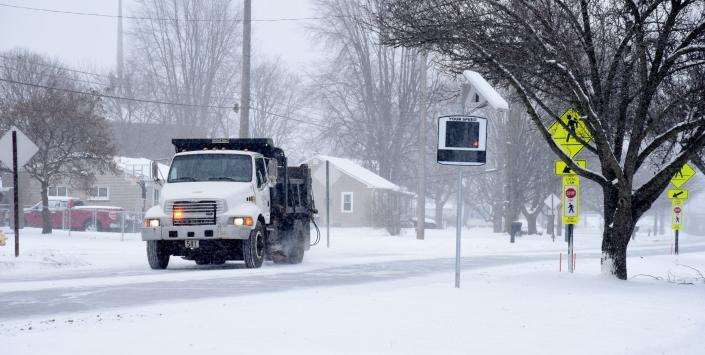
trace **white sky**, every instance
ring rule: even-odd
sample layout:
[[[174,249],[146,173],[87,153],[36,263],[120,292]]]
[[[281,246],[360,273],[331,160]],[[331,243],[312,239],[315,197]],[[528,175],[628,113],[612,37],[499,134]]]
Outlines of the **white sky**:
[[[0,51],[18,47],[23,47],[58,58],[69,65],[87,68],[111,69],[115,65],[117,21],[115,18],[109,18],[38,12],[29,10],[0,7]],[[253,61],[257,61],[257,56],[280,57],[288,63],[291,68],[297,67],[301,68],[310,66],[320,53],[314,46],[305,27],[312,21],[284,21],[280,22],[253,22]],[[113,14],[117,14],[117,0],[0,0],[1,4],[7,4],[56,10]],[[274,18],[290,18],[313,17],[312,0],[253,0],[253,19]],[[124,15],[128,15],[132,0],[124,0]],[[125,29],[130,25],[131,20],[124,20]],[[238,6],[242,6],[240,0],[235,0]]]

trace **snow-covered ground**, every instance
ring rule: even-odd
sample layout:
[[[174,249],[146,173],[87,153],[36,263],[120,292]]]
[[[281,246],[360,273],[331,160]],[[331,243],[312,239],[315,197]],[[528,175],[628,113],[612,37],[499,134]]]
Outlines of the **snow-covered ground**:
[[[396,238],[372,229],[333,229],[329,250],[324,239],[308,253],[302,265],[278,266],[268,263],[261,269],[250,270],[235,262],[219,267],[205,267],[173,257],[169,269],[155,272],[147,267],[144,243],[134,234],[89,233],[56,231],[53,235],[43,236],[34,228],[21,231],[21,258],[14,258],[11,234],[7,246],[0,247],[0,354],[116,354],[181,353],[408,354],[702,354],[705,348],[705,280],[692,267],[705,273],[705,238],[681,236],[681,256],[670,255],[673,237],[640,235],[630,244],[629,271],[632,279],[626,282],[603,278],[599,269],[599,231],[593,227],[576,228],[577,273],[559,272],[559,253],[565,253],[566,245],[559,236],[554,243],[548,236],[524,236],[511,245],[507,236],[480,229],[464,230],[462,288],[453,288],[455,230],[429,230],[425,241],[416,241],[412,230]]]

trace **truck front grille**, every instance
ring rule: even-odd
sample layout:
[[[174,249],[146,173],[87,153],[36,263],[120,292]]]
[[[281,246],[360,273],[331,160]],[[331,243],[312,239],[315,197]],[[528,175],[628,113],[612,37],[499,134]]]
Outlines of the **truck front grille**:
[[[169,201],[167,204],[167,211],[172,217],[173,225],[177,226],[192,225],[215,225],[217,222],[217,216],[224,211],[224,202],[221,200],[202,200],[198,201]]]

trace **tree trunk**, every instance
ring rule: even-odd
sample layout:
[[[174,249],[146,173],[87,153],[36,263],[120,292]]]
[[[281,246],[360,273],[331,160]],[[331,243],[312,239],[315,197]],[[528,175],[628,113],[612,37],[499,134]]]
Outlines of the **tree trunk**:
[[[501,206],[502,205],[498,204],[493,207],[492,217],[493,227],[493,232],[496,233],[501,233],[502,231],[502,212],[500,205]]]
[[[50,213],[48,207],[48,182],[41,182],[41,188],[42,210],[42,234],[52,234],[52,227],[50,219]]]
[[[537,229],[537,220],[541,210],[537,205],[534,211],[530,212],[526,207],[522,207],[521,213],[526,218],[527,222],[527,235],[534,235],[538,234]]]
[[[606,228],[603,234],[601,265],[602,273],[606,275],[610,275],[626,281],[627,277],[626,257],[627,243],[623,240],[624,236],[619,233],[616,228]]]
[[[444,228],[443,217],[443,211],[445,203],[445,201],[441,201],[439,198],[434,201],[435,205],[435,213],[434,217],[436,226],[436,228],[442,229]]]
[[[610,275],[622,280],[627,280],[626,250],[637,221],[632,215],[631,189],[628,189],[626,193],[620,193],[617,191],[604,191],[605,203],[605,226],[603,234],[601,265],[603,275]]]
[[[530,235],[534,235],[538,234],[537,231],[537,218],[538,214],[529,214],[525,215],[527,222],[527,234]]]

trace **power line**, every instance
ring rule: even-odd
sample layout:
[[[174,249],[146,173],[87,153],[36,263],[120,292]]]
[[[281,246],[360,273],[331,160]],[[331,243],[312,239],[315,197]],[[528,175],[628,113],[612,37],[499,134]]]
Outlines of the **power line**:
[[[56,74],[45,74],[45,75],[56,78],[60,78],[72,81],[78,82],[95,85],[107,87],[109,87],[109,85],[93,81],[88,80],[84,80],[76,78],[68,77],[61,77],[60,75]],[[15,67],[11,67],[1,64],[0,63],[0,68],[2,68],[13,71],[17,71],[18,72],[22,70],[20,69]]]
[[[23,6],[10,4],[0,3],[0,7],[19,9],[32,11],[68,15],[86,16],[108,18],[118,18],[121,16],[109,14],[61,10]],[[163,21],[205,22],[224,22],[241,21],[234,19],[195,19],[156,17],[134,16],[122,16],[123,19],[134,20]],[[331,18],[337,18],[352,17],[350,16],[344,16],[339,16],[316,17],[282,18],[256,19],[251,19],[250,22],[282,22],[305,21],[321,20]]]
[[[109,79],[117,79],[109,75],[102,74],[72,69],[67,67],[34,61],[4,55],[0,54],[0,58],[10,60],[18,61],[23,60],[31,64],[64,70],[82,74],[108,78]],[[105,84],[98,82],[68,77],[64,78],[71,81],[87,83],[104,87],[106,89],[114,88],[109,84]],[[208,99],[223,100],[229,100],[232,98],[230,97],[215,96]],[[315,110],[315,108],[297,105],[293,108],[302,109]],[[271,114],[272,113],[249,106],[253,110],[263,112]],[[20,70],[19,68],[5,67],[10,70]],[[257,102],[259,101],[256,97],[250,100]],[[235,93],[232,97],[235,98]]]
[[[153,104],[187,107],[222,109],[234,109],[230,106],[210,105],[193,104],[172,102],[155,100],[125,97],[94,92],[88,92],[64,88],[51,87],[39,84],[28,83],[4,78],[0,78],[0,81],[18,85],[34,87],[44,89],[71,93],[76,94],[110,99],[130,101]],[[329,128],[326,126],[315,122],[311,122],[284,115],[282,115],[255,108],[249,107],[253,110],[268,114],[272,116],[305,124],[316,126],[323,128]]]
[[[0,54],[0,58],[7,60],[20,61],[25,61],[32,64],[48,67],[64,70],[68,71],[82,74],[89,75],[111,79],[114,78],[109,75],[95,73],[78,70],[56,65],[27,60],[21,57],[15,57],[7,56]]]

